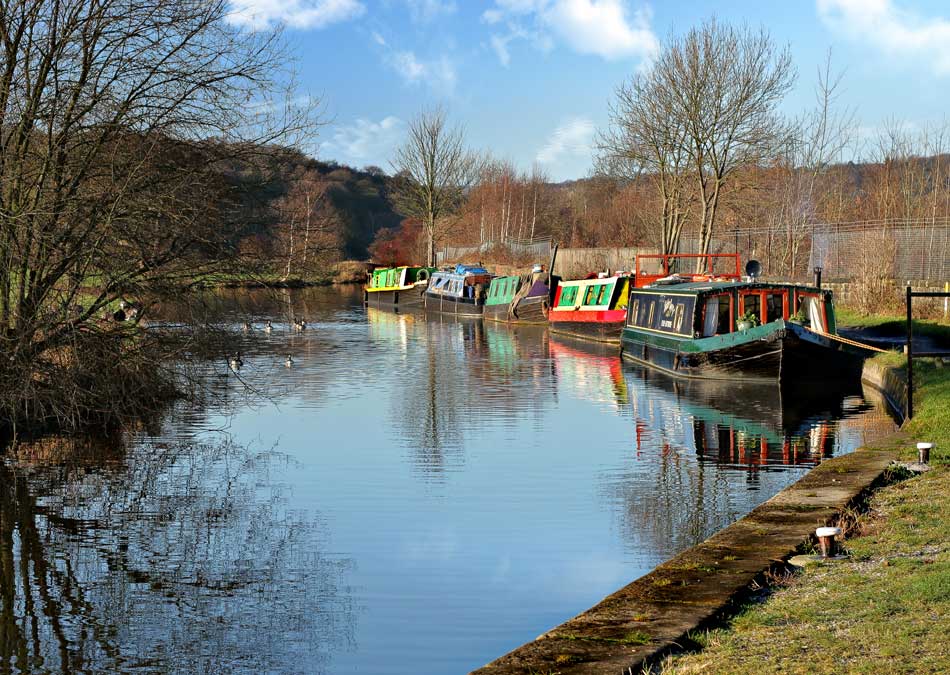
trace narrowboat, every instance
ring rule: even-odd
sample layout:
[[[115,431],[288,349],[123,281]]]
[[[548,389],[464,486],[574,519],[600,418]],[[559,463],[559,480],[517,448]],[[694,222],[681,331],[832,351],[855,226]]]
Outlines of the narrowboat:
[[[570,335],[582,339],[618,344],[627,314],[627,302],[632,278],[626,274],[617,276],[559,282],[552,305],[548,313],[548,321],[553,332]]]
[[[488,289],[493,276],[483,267],[458,264],[454,267],[435,271],[423,296],[424,309],[428,312],[435,312],[465,316],[482,316]]]
[[[549,282],[550,276],[537,265],[529,276],[506,276],[493,278],[489,287],[483,312],[485,319],[514,323],[546,324],[551,301],[551,288]]]
[[[423,294],[435,269],[428,267],[419,267],[401,266],[390,268],[384,268],[373,270],[364,289],[364,305],[374,307],[397,308],[418,307],[423,303]]]
[[[656,368],[678,376],[749,381],[785,381],[848,377],[860,373],[863,359],[877,349],[837,336],[832,292],[816,287],[785,283],[771,283],[756,281],[705,281],[683,280],[674,276],[631,290],[625,325],[622,332],[621,351],[624,358]]]

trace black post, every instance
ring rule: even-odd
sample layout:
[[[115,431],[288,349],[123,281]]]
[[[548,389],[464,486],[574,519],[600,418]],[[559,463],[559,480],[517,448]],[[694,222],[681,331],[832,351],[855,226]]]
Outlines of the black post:
[[[822,273],[822,269],[820,266],[814,268],[814,283],[816,288],[821,289]]]
[[[907,341],[906,345],[907,359],[907,419],[913,418],[913,349],[912,342],[913,338],[912,319],[912,290],[911,286],[907,286],[906,291],[906,329]]]

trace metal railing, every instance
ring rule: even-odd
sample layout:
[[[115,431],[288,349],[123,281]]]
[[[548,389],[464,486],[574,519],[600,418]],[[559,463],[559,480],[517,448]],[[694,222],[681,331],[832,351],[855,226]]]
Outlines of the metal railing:
[[[913,312],[912,307],[914,298],[942,298],[946,299],[950,298],[950,292],[922,291],[913,291],[911,286],[906,286],[906,330],[907,340],[906,344],[907,358],[907,419],[911,419],[913,415],[913,358],[942,357],[950,356],[950,350],[930,351],[915,352],[913,348]]]

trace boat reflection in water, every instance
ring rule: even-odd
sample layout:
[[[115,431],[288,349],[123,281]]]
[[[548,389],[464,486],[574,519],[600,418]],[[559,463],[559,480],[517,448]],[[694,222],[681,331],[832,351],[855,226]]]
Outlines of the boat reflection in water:
[[[559,381],[559,387],[571,390],[579,397],[607,404],[618,411],[629,403],[628,384],[624,376],[624,363],[620,360],[616,347],[602,343],[589,342],[561,334],[552,334],[550,349],[556,375]]]
[[[664,453],[674,447],[695,453],[700,462],[712,462],[720,466],[754,470],[817,464],[846,446],[851,449],[863,442],[864,433],[892,430],[895,424],[886,414],[868,415],[861,414],[883,406],[880,394],[873,389],[837,390],[833,387],[797,389],[782,386],[777,383],[740,383],[706,380],[682,380],[639,366],[626,368],[626,377],[636,383],[631,401],[636,427],[637,454],[642,452],[648,434],[660,434]],[[655,447],[657,439],[649,439],[649,447]],[[845,435],[850,442],[841,444]]]

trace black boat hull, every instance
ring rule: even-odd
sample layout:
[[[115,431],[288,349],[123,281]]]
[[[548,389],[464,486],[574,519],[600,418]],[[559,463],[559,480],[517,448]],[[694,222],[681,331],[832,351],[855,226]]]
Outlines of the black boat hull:
[[[416,288],[415,289],[374,291],[368,291],[364,290],[364,306],[373,307],[391,309],[397,309],[420,308],[423,303],[424,290]]]
[[[517,302],[513,309],[510,304],[485,305],[483,312],[484,318],[501,322],[525,324],[547,324],[547,317],[550,298],[546,295],[540,296],[526,297]]]
[[[462,316],[482,317],[484,306],[476,301],[472,298],[458,298],[453,296],[432,294],[427,292],[423,296],[423,305],[426,312],[432,312]]]
[[[763,338],[710,351],[692,352],[679,349],[675,346],[662,346],[647,340],[639,340],[624,331],[621,346],[622,356],[629,360],[656,368],[681,377],[729,380],[741,379],[745,381],[775,381],[844,379],[859,378],[866,353],[841,343],[828,336],[800,329],[793,329],[790,325]]]

